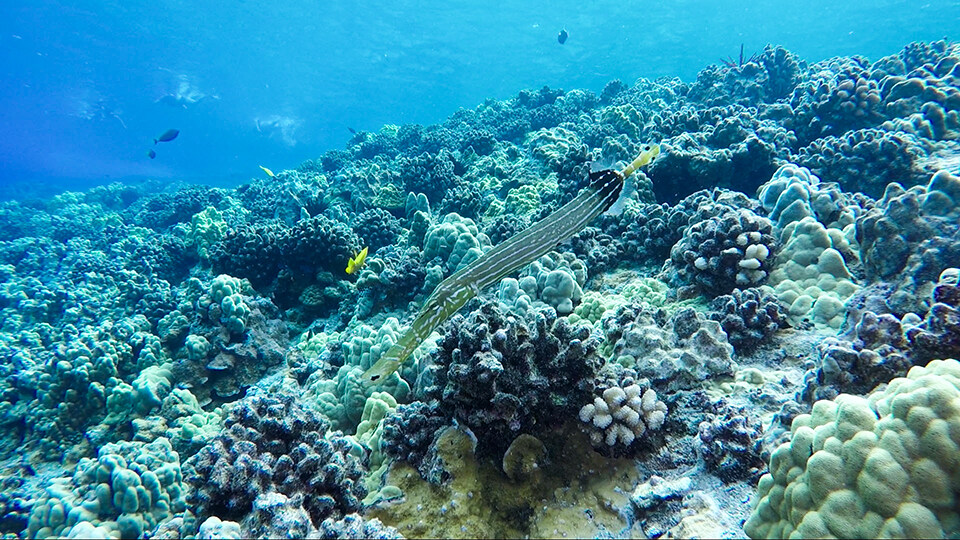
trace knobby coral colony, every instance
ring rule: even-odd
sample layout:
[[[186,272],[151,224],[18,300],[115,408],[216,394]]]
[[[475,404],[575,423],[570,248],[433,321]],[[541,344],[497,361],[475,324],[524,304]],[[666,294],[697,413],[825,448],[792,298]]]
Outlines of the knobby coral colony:
[[[500,244],[441,282],[426,302],[410,328],[393,347],[387,350],[383,357],[363,375],[364,380],[374,383],[395,372],[436,327],[448,319],[472,298],[513,271],[533,262],[579,232],[598,216],[611,208],[619,199],[626,179],[641,167],[651,162],[661,152],[658,145],[646,146],[644,151],[620,172],[608,169],[590,173],[590,183],[576,198],[537,223]]]

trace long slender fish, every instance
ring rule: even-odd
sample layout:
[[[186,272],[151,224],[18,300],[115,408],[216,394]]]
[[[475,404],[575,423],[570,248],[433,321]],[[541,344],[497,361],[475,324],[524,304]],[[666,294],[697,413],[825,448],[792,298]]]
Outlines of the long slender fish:
[[[410,328],[376,363],[363,374],[363,381],[374,383],[394,373],[435,328],[451,316],[483,289],[495,283],[508,274],[536,260],[583,229],[588,223],[607,210],[618,200],[627,177],[659,155],[659,145],[647,146],[636,159],[621,171],[604,170],[591,173],[589,185],[575,198],[534,225],[496,246],[440,283],[424,305]]]

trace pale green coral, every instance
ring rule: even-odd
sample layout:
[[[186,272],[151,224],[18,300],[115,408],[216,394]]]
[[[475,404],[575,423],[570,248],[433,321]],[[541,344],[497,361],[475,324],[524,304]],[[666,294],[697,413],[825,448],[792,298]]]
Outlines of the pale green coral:
[[[186,232],[186,245],[195,247],[200,258],[206,260],[208,257],[210,248],[225,237],[228,227],[222,213],[212,206],[208,206],[206,209],[192,216],[189,228]]]
[[[957,478],[960,435],[960,363],[955,360],[934,360],[925,367],[913,367],[905,378],[898,378],[866,398],[843,394],[831,401],[817,401],[811,413],[795,417],[791,428],[792,440],[776,449],[771,456],[769,472],[760,479],[756,508],[743,527],[751,538],[947,538],[960,536],[960,514],[957,509],[960,482]]]
[[[557,252],[551,252],[528,266],[522,273],[520,279],[506,278],[501,281],[498,290],[498,300],[502,308],[519,315],[525,315],[530,309],[546,305],[553,307],[560,316],[571,314],[582,297],[582,285],[586,280],[587,274],[585,264],[570,253],[561,254]]]
[[[464,218],[455,213],[448,213],[440,223],[433,225],[427,230],[424,241],[423,257],[426,262],[438,257],[445,262],[451,273],[466,266],[478,258],[492,246],[488,237],[479,231],[475,222],[469,218]]]
[[[157,324],[157,334],[162,340],[170,345],[175,345],[181,343],[184,338],[190,331],[190,321],[180,310],[173,310],[162,317]]]
[[[241,334],[245,331],[247,318],[251,311],[249,307],[244,301],[243,295],[233,294],[223,298],[221,302],[221,315],[220,320],[229,331],[234,334]]]
[[[582,294],[582,286],[586,283],[587,271],[585,263],[571,253],[560,253],[553,251],[530,264],[521,274],[519,286],[530,298],[539,301],[556,309],[559,315],[564,316],[572,313],[575,307],[580,301]]]
[[[845,316],[844,303],[858,288],[847,265],[859,262],[859,247],[856,241],[854,222],[858,205],[845,205],[844,196],[835,184],[822,184],[819,178],[807,169],[793,164],[785,164],[778,169],[771,179],[758,189],[758,197],[764,208],[776,222],[781,246],[768,280],[782,302],[787,304],[789,320],[796,325],[807,319],[820,328],[838,329]]]
[[[483,217],[486,219],[492,219],[503,214],[504,213],[505,203],[497,198],[493,198],[485,211],[484,210]]]
[[[588,291],[583,294],[580,303],[569,317],[570,323],[583,322],[592,325],[600,321],[606,312],[615,312],[619,307],[631,303],[625,296],[618,294],[603,294],[593,291]]]
[[[383,421],[387,416],[396,410],[398,404],[392,395],[386,392],[374,392],[365,402],[360,422],[357,427],[355,439],[369,450],[369,473],[365,479],[369,493],[364,504],[371,504],[376,501],[386,498],[392,498],[381,493],[381,486],[382,478],[389,466],[389,461],[381,448]],[[388,486],[386,495],[390,495],[396,488],[392,486]]]
[[[223,412],[221,407],[207,412],[201,407],[198,400],[188,389],[175,388],[164,398],[159,412],[144,418],[133,418],[132,423],[135,435],[134,439],[140,441],[153,441],[160,437],[166,437],[178,453],[192,455],[219,433],[223,425]]]
[[[376,328],[363,324],[355,328],[351,337],[343,343],[342,347],[345,363],[367,370],[377,361],[383,352],[396,343],[402,333],[399,321],[396,317],[388,317],[381,327]]]
[[[340,333],[334,332],[328,334],[325,332],[319,332],[315,333],[307,333],[301,334],[295,343],[294,346],[300,349],[306,359],[316,359],[325,350],[328,342],[337,342],[340,338]]]
[[[807,168],[788,163],[781,166],[774,174],[772,178],[758,189],[758,198],[764,208],[781,229],[791,223],[799,221],[806,217],[812,217],[829,228],[843,229],[852,225],[856,217],[855,210],[859,207],[843,205],[843,194],[835,184],[821,184],[820,179]]]
[[[500,282],[498,290],[498,301],[501,309],[523,316],[532,308],[533,301],[527,293],[519,286],[519,281],[513,278],[505,278]]]
[[[727,340],[727,336],[717,321],[705,320],[698,315],[698,329],[685,339],[679,339],[673,328],[661,326],[650,316],[640,318],[622,327],[622,334],[614,341],[608,331],[607,339],[601,344],[600,353],[625,367],[636,369],[642,373],[655,373],[672,379],[677,384],[699,384],[714,377],[734,375],[738,367],[733,358],[734,349]]]
[[[840,229],[827,228],[809,216],[785,226],[782,235],[783,246],[778,254],[774,268],[770,274],[768,282],[775,290],[777,295],[788,307],[788,316],[795,325],[808,319],[820,327],[839,328],[845,317],[844,302],[859,289],[847,265],[843,253],[853,254],[852,249]]]
[[[379,131],[379,135],[390,138],[396,138],[399,132],[400,126],[393,124],[384,124]]]
[[[376,362],[384,351],[390,348],[397,340],[402,332],[397,318],[388,318],[386,322],[378,328],[361,324],[351,330],[351,336],[343,341],[342,347],[345,365],[341,366],[333,379],[329,379],[319,372],[312,375],[305,384],[307,394],[317,401],[321,413],[330,420],[334,428],[349,432],[353,432],[361,421],[364,409],[369,398],[378,393],[388,393],[396,400],[405,400],[410,393],[410,385],[397,373],[393,373],[375,386],[365,384],[362,380],[362,373]]]
[[[184,346],[188,359],[195,361],[199,361],[205,359],[211,350],[212,346],[206,337],[192,334],[187,336]]]
[[[405,211],[405,215],[408,217],[413,217],[417,212],[421,212],[429,217],[430,213],[429,201],[426,195],[422,193],[416,194],[411,192],[407,194],[404,205]]]
[[[244,295],[250,295],[253,291],[248,281],[239,279],[222,273],[212,280],[208,295],[208,300],[219,305],[219,320],[232,334],[241,334],[245,331],[247,319],[251,311],[249,307],[244,300]]]
[[[224,274],[220,274],[211,281],[209,292],[209,296],[213,302],[219,303],[226,297],[237,294],[249,294],[250,290],[248,285],[243,280]]]
[[[106,402],[107,415],[103,423],[113,425],[130,420],[134,416],[148,414],[151,410],[160,407],[164,398],[169,394],[172,388],[172,364],[167,363],[161,366],[150,366],[142,371],[130,385],[120,381],[110,389]]]
[[[667,294],[669,290],[669,286],[663,282],[654,278],[644,277],[629,280],[618,292],[620,295],[632,302],[635,302],[647,305],[651,307],[662,307],[667,304]]]
[[[223,521],[219,518],[215,516],[209,516],[200,526],[197,535],[198,540],[238,540],[244,537],[239,523],[232,521]]]
[[[397,210],[403,208],[406,200],[404,192],[402,188],[392,183],[388,182],[380,185],[372,201],[373,206],[389,210]]]
[[[625,105],[611,106],[604,109],[600,115],[600,120],[602,124],[609,125],[614,128],[617,132],[625,134],[631,139],[635,140],[639,138],[644,124],[640,114],[631,104],[623,104]]]
[[[167,439],[161,438],[151,443],[133,442],[109,443],[100,448],[98,459],[84,458],[79,462],[72,478],[56,478],[35,502],[31,511],[26,532],[29,538],[45,538],[55,536],[73,536],[96,529],[109,532],[112,537],[137,538],[150,533],[161,521],[186,510],[185,496],[179,458]]]
[[[539,193],[535,186],[531,185],[525,185],[509,190],[504,205],[504,211],[510,214],[517,215],[529,215],[539,210],[542,204],[541,198]]]
[[[545,303],[555,308],[558,314],[562,316],[570,314],[579,302],[582,295],[582,288],[568,268],[559,268],[559,269],[541,272],[538,278],[528,276],[520,280],[520,286],[529,294],[534,293]]]
[[[926,193],[922,198],[921,207],[923,212],[929,215],[946,217],[960,209],[960,178],[946,170],[939,170],[931,179],[927,187]]]
[[[557,127],[549,129],[543,128],[529,135],[527,139],[526,144],[532,155],[541,161],[550,169],[556,171],[572,158],[577,157],[586,158],[586,147],[581,141],[577,134],[562,127]]]

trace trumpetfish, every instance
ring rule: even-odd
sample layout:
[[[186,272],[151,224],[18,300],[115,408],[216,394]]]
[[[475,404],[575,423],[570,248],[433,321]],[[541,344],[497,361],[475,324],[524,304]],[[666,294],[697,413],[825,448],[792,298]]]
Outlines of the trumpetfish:
[[[374,383],[394,373],[435,328],[445,321],[481,291],[515,270],[533,262],[579,232],[596,217],[610,209],[619,200],[626,179],[657,156],[660,150],[658,145],[645,146],[641,154],[621,171],[607,169],[590,173],[589,184],[574,199],[530,227],[499,244],[440,283],[425,303],[407,332],[371,367],[361,376],[365,382]]]

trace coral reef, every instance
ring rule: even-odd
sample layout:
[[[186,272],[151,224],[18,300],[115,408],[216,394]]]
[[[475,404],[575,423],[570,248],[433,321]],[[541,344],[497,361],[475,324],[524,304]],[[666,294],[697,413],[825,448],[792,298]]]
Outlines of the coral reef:
[[[698,428],[698,450],[706,468],[728,483],[738,480],[756,481],[766,466],[761,454],[761,440],[759,436],[762,430],[759,419],[752,416],[747,410],[726,407],[722,415],[716,415],[708,421],[701,422]]]
[[[661,309],[656,311],[636,305],[628,305],[620,308],[614,316],[605,318],[601,321],[611,356],[616,363],[635,370],[640,376],[650,380],[654,388],[662,395],[674,392],[679,389],[697,388],[703,381],[732,374],[737,367],[732,357],[734,350],[718,322],[709,320],[692,308],[681,308],[668,319],[665,312]]]
[[[778,330],[787,326],[786,315],[779,301],[769,288],[749,288],[743,290],[735,289],[728,295],[715,297],[710,305],[709,318],[720,322],[728,340],[737,352],[744,352],[768,340]]]
[[[757,506],[743,529],[753,538],[780,538],[795,534],[810,538],[837,537],[877,538],[891,536],[924,537],[944,537],[956,534],[957,512],[952,502],[958,489],[949,473],[958,446],[949,433],[949,427],[958,413],[954,404],[960,396],[960,362],[935,360],[926,366],[912,368],[906,378],[893,379],[888,387],[864,398],[843,393],[832,401],[818,401],[809,415],[802,415],[793,421],[792,441],[779,447],[771,457],[770,472],[760,480]]]
[[[886,280],[897,283],[897,289],[888,300],[888,305],[895,313],[922,312],[924,307],[921,302],[927,298],[940,273],[960,259],[958,236],[960,232],[960,178],[946,171],[940,171],[933,175],[926,186],[915,186],[906,191],[898,182],[889,184],[877,205],[856,221],[856,236],[860,246],[865,270],[869,279]]]
[[[391,125],[354,132],[344,147],[234,188],[139,183],[0,202],[0,536],[199,538],[521,537],[908,536],[958,536],[950,427],[959,395],[960,295],[960,45],[945,41],[912,43],[884,58],[838,57],[810,63],[775,45],[703,68],[692,83],[670,78],[612,81],[600,92],[544,87],[460,109],[436,125]],[[576,196],[596,168],[620,168],[653,142],[662,145],[658,159],[635,174],[616,209],[597,218],[543,256],[481,291],[423,342],[397,370],[371,384],[363,376],[404,335],[438,284]],[[347,260],[366,246],[365,265],[347,274]]]
[[[750,210],[740,209],[691,225],[671,250],[671,260],[677,271],[679,280],[708,295],[715,296],[729,293],[735,288],[762,284],[766,279],[778,246],[772,234],[772,223],[766,218],[757,215]],[[692,296],[692,292],[681,289],[679,294],[683,297]]]
[[[274,505],[269,498],[288,500],[290,508],[304,513],[313,527],[318,527],[326,518],[340,518],[359,510],[366,490],[361,480],[364,470],[365,452],[338,433],[328,431],[328,423],[318,413],[299,404],[293,392],[286,388],[277,396],[255,394],[238,403],[227,416],[223,433],[187,461],[185,481],[194,486],[198,515],[245,520],[255,507]],[[281,511],[269,519],[274,520],[285,519]],[[260,519],[242,526],[251,527],[254,522],[261,526],[265,520]]]
[[[592,394],[594,373],[601,361],[596,352],[597,344],[585,327],[570,325],[549,307],[522,318],[505,315],[494,303],[485,303],[467,319],[457,315],[443,327],[443,335],[416,395],[421,399],[435,402],[439,411],[472,430],[479,438],[479,455],[502,455],[508,443],[519,433],[537,433],[573,416]]]
[[[134,538],[148,534],[161,522],[185,511],[184,488],[179,459],[166,439],[160,438],[151,443],[109,443],[100,448],[98,459],[82,458],[73,477],[55,479],[40,498],[33,503],[26,532],[30,538],[44,538],[52,536],[87,537],[100,534]]]

